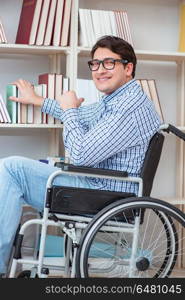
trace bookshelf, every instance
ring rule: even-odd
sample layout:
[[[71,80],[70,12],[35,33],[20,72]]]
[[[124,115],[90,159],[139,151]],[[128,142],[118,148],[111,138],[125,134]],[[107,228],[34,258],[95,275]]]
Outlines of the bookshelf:
[[[89,48],[81,47],[78,42],[78,9],[83,8],[112,10],[117,9],[127,10],[132,35],[138,61],[136,77],[141,78],[155,79],[157,86],[165,120],[174,124],[185,132],[185,108],[184,104],[185,92],[185,52],[178,52],[179,18],[179,10],[180,0],[115,0],[114,3],[110,0],[72,0],[72,7],[70,37],[70,47],[42,46],[38,46],[18,45],[13,43],[17,24],[15,22],[19,17],[22,1],[20,0],[9,0],[5,2],[0,0],[1,14],[4,26],[7,32],[9,44],[0,44],[0,65],[2,61],[4,67],[7,60],[9,69],[6,72],[6,81],[0,74],[0,89],[10,80],[14,80],[20,77],[30,80],[34,79],[39,73],[60,71],[70,78],[70,88],[75,90],[77,77],[86,79],[90,79],[91,75],[87,68],[86,63],[89,58],[90,52]],[[153,194],[157,197],[162,197],[176,199],[185,198],[185,193],[184,176],[185,171],[183,167],[184,157],[184,145],[171,135],[167,135],[161,161],[154,185]],[[62,128],[58,128],[57,125],[48,126],[28,125],[12,125],[0,124],[0,135],[5,130],[10,136],[15,130],[19,130],[21,136],[26,130],[34,135],[37,131],[49,133],[50,140],[49,141],[49,147],[53,152],[58,153],[56,140],[62,133]],[[29,61],[25,64],[21,61],[21,70],[19,66],[22,55]],[[13,61],[18,70],[18,76],[11,68]],[[31,63],[33,63],[33,67],[28,71]],[[16,5],[12,11],[11,5]],[[4,155],[0,153],[1,157]]]

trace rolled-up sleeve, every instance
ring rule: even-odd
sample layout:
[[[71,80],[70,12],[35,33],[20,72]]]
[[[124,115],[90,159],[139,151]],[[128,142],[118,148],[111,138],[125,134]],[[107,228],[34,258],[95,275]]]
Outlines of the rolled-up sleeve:
[[[43,106],[42,104],[41,111],[44,113],[52,115],[53,117],[62,121],[63,116],[64,112],[57,101],[55,100],[50,99],[46,98],[45,100],[44,98]]]

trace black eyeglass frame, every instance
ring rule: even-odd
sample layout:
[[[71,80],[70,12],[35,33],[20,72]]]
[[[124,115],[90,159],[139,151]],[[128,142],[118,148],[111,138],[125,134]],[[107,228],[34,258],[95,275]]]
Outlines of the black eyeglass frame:
[[[111,70],[115,68],[115,64],[116,62],[120,62],[124,64],[127,64],[129,61],[126,59],[120,59],[108,58],[108,57],[102,60],[94,59],[87,62],[90,70],[93,72],[98,70],[100,66],[100,64],[102,64],[104,68],[104,69],[109,70]],[[110,68],[105,67],[104,62],[107,60],[112,60],[113,64],[114,65]],[[97,69],[93,70],[91,68],[91,63],[94,61],[98,62],[98,66]]]

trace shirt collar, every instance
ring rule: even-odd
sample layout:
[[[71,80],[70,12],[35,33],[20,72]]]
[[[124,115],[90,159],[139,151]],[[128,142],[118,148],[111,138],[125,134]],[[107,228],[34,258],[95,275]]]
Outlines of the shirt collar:
[[[113,98],[119,96],[129,88],[134,85],[135,82],[136,84],[136,80],[134,79],[131,80],[120,87],[116,90],[110,94],[108,95],[104,95],[102,98],[103,101],[107,102],[111,100]]]

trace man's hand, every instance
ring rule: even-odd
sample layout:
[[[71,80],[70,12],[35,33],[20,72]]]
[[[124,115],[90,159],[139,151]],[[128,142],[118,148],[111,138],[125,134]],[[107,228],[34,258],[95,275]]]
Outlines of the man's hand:
[[[76,93],[73,91],[69,91],[67,92],[66,92],[59,97],[58,97],[57,101],[58,101],[61,107],[64,111],[71,108],[78,108],[84,100],[83,98],[77,98]]]
[[[19,90],[20,96],[18,97],[9,97],[9,99],[16,102],[20,102],[24,104],[32,104],[37,106],[41,106],[43,103],[44,98],[36,94],[31,83],[25,80],[21,79],[18,80],[12,83],[13,84],[17,86]]]

